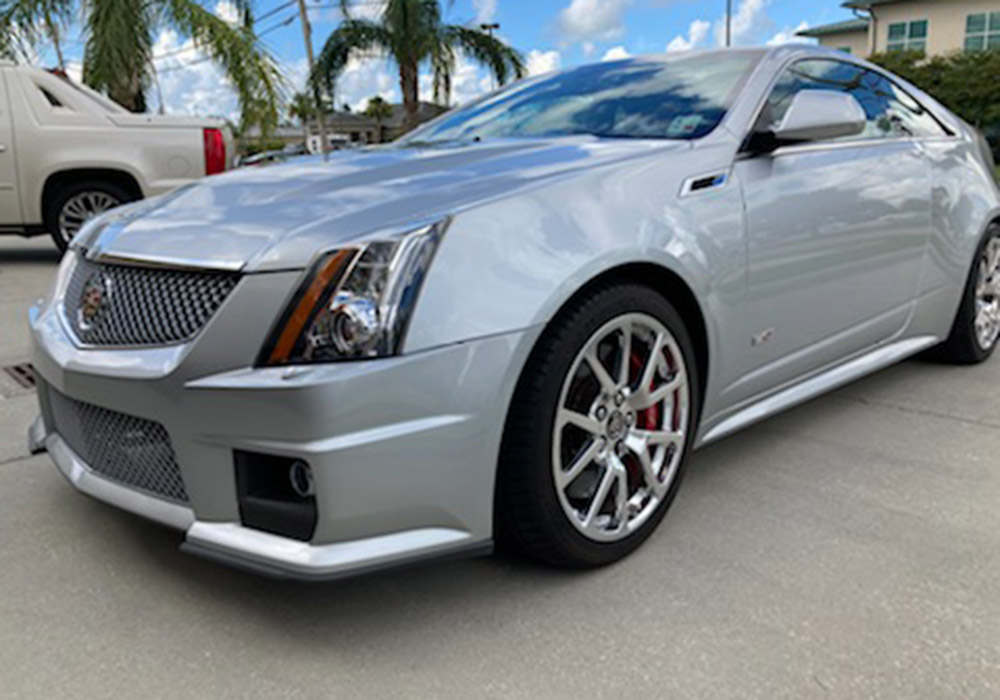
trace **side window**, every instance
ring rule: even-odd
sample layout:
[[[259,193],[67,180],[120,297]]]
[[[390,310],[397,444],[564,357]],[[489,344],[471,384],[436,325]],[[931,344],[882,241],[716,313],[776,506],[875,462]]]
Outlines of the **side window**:
[[[947,133],[938,122],[922,105],[887,78],[875,72],[867,71],[863,82],[870,103],[861,102],[870,118],[876,116],[875,124],[878,136],[887,138],[906,137],[943,136]]]
[[[918,103],[885,77],[852,64],[828,59],[817,59],[798,62],[789,67],[779,79],[772,90],[757,125],[757,130],[773,130],[783,119],[795,94],[802,90],[825,90],[848,93],[854,96],[863,108],[867,117],[866,128],[862,134],[845,138],[852,140],[860,138],[874,139],[940,135],[945,133],[935,119]]]

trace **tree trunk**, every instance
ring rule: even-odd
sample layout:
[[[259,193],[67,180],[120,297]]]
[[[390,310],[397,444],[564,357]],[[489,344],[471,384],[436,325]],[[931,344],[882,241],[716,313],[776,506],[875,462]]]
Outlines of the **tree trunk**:
[[[142,113],[146,111],[146,101],[141,76],[135,72],[130,75],[120,75],[113,85],[109,86],[108,96],[113,100],[131,112]]]
[[[409,132],[419,125],[419,70],[417,64],[406,61],[400,63],[400,85],[405,112],[404,131]]]

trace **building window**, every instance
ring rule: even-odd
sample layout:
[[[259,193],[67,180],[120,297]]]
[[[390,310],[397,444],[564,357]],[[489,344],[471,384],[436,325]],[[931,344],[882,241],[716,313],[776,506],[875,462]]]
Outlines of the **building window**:
[[[974,52],[989,49],[1000,48],[1000,12],[970,14],[967,18],[965,46],[965,50]]]
[[[926,51],[926,46],[928,31],[928,20],[918,20],[914,21],[889,24],[887,48],[888,51]]]

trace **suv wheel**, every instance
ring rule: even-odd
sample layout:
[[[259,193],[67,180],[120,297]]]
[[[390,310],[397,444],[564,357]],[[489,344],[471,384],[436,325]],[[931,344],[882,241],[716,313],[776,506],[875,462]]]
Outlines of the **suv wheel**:
[[[133,199],[125,189],[114,183],[102,181],[83,181],[62,186],[49,201],[45,213],[45,223],[54,241],[60,250],[65,250],[76,233],[93,217]]]

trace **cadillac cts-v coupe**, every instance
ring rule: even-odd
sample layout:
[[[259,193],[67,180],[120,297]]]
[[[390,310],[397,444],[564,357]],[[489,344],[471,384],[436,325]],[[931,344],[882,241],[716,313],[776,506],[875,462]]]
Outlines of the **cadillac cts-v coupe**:
[[[923,350],[962,364],[985,360],[1000,335],[1000,204],[988,148],[976,132],[927,95],[875,66],[815,46],[670,55],[589,65],[518,83],[439,118],[393,145],[228,174],[98,216],[75,237],[50,295],[31,314],[42,414],[29,435],[76,488],[94,497],[184,531],[184,549],[260,572],[311,578],[334,577],[426,558],[482,552],[501,542],[557,566],[596,566],[620,559],[650,537],[678,491],[688,452],[788,407]]]

